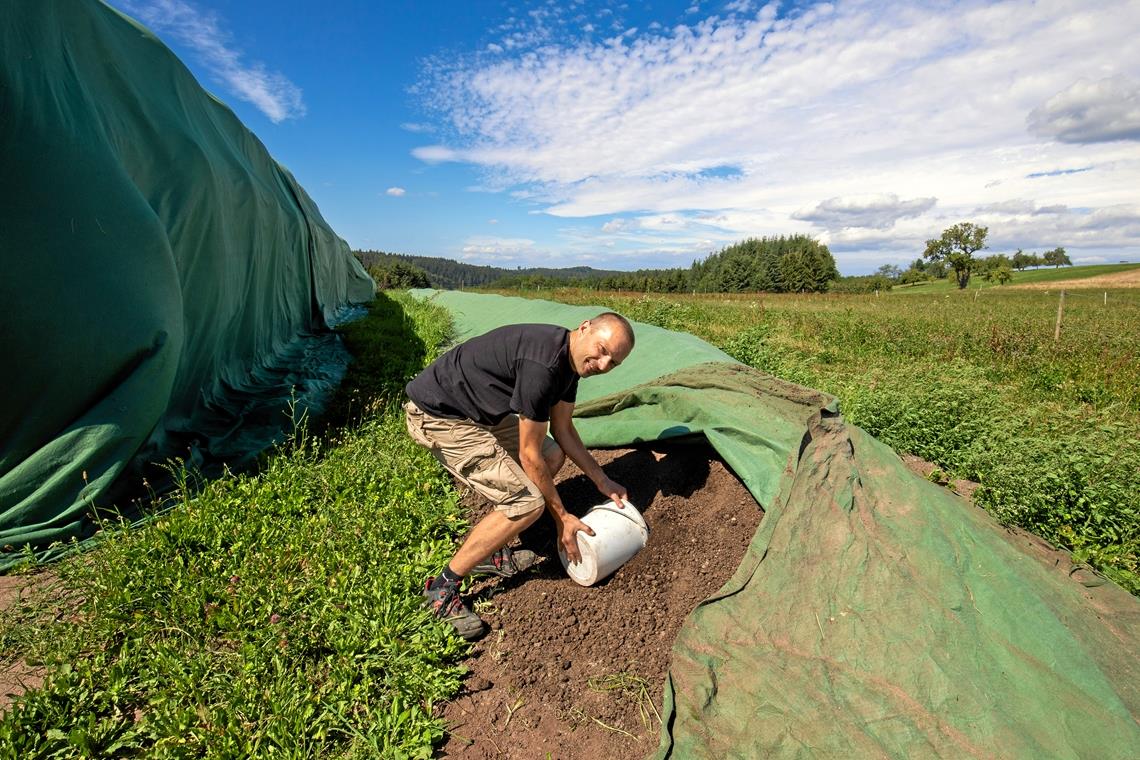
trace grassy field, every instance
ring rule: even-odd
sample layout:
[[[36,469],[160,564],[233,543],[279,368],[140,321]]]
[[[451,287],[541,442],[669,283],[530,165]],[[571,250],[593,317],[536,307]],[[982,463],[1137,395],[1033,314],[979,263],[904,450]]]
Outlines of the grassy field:
[[[420,583],[443,563],[464,523],[455,492],[429,453],[410,442],[396,404],[406,380],[429,360],[449,329],[445,312],[403,297],[399,303],[381,295],[367,318],[346,328],[346,337],[355,356],[331,425],[314,437],[299,420],[291,441],[267,456],[258,475],[229,476],[199,485],[186,475],[169,511],[139,530],[109,524],[102,546],[51,567],[48,581],[0,619],[0,661],[46,665],[47,682],[0,717],[0,758],[143,756],[152,757],[428,757],[443,728],[431,708],[457,691],[464,644],[420,608]]]
[[[998,285],[997,281],[988,282],[977,275],[970,278],[969,290],[996,288],[1005,289],[1021,285],[1056,282],[1108,275],[1140,269],[1140,263],[1121,263],[1120,264],[1053,267],[1044,267],[1013,272],[1013,279],[1005,285]],[[896,287],[893,292],[911,294],[928,293],[945,293],[959,290],[952,277],[934,281]]]
[[[836,295],[649,296],[574,290],[543,291],[535,296],[573,303],[604,304],[640,321],[695,334],[722,348],[739,361],[840,397],[845,416],[902,453],[913,453],[935,463],[948,475],[981,483],[973,499],[1004,522],[1022,526],[1071,551],[1135,594],[1140,592],[1140,329],[1140,290],[1109,291],[1106,304],[1102,293],[1072,293],[1067,297],[1060,339],[1053,342],[1058,294],[997,288],[983,293],[950,291],[926,294]]]

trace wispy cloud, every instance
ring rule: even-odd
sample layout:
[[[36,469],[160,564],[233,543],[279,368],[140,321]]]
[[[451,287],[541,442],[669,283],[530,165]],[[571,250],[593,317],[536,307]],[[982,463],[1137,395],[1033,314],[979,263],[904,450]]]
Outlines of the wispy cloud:
[[[388,196],[398,197],[402,197],[406,194],[406,190],[404,188],[396,186],[387,188],[385,192]]]
[[[754,11],[734,2],[727,16],[708,16],[703,6],[686,23],[606,38],[555,36],[550,18],[514,23],[517,47],[430,66],[417,92],[443,117],[441,139],[414,152],[425,161],[459,161],[483,168],[483,189],[509,192],[552,215],[569,218],[608,216],[610,223],[590,225],[596,246],[611,244],[631,255],[712,240],[715,246],[747,235],[810,232],[851,255],[908,255],[943,228],[966,218],[977,206],[1021,198],[1046,206],[1113,208],[1134,202],[1140,164],[1133,139],[1136,88],[1130,74],[1140,70],[1140,5],[1128,0],[1089,4],[1078,0],[884,4],[873,0],[840,0],[783,13],[772,3]],[[1140,252],[1140,234],[1125,220],[1118,229],[1098,231]],[[1076,223],[1043,230],[1043,235],[1090,232]],[[1057,167],[1090,167],[1098,171],[1058,174]],[[618,228],[613,217],[645,222]]]
[[[840,197],[827,199],[812,209],[799,211],[792,214],[792,218],[813,222],[826,229],[865,228],[883,230],[891,228],[901,219],[920,216],[936,204],[937,198],[920,198],[902,202],[894,193],[865,197]]]
[[[243,52],[234,47],[218,16],[182,0],[113,0],[120,7],[156,32],[190,49],[194,56],[229,93],[253,105],[275,123],[304,116],[306,111],[301,89],[279,72],[270,70],[261,61],[245,62]]]
[[[461,258],[488,264],[510,264],[533,260],[536,251],[534,240],[523,238],[510,238],[486,236],[474,236],[467,239],[461,249]]]
[[[1042,105],[1030,112],[1027,121],[1031,129],[1042,135],[1067,143],[1092,143],[1122,140],[1140,141],[1140,83],[1120,75],[1091,82],[1083,78],[1050,98]]]

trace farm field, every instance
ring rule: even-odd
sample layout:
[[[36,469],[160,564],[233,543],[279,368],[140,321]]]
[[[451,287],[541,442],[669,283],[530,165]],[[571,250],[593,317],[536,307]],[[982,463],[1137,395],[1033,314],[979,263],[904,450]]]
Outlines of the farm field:
[[[990,282],[977,275],[970,278],[969,290],[997,288],[1005,290],[1024,286],[1049,288],[1070,287],[1086,289],[1101,287],[1106,289],[1121,288],[1133,288],[1140,285],[1140,263],[1121,263],[1117,264],[1088,265],[1057,267],[1041,267],[1012,272],[1012,281],[1002,286],[995,281]],[[957,285],[949,278],[934,281],[896,287],[893,292],[898,294],[945,293],[958,291]]]
[[[1078,291],[1067,293],[1059,341],[1053,342],[1059,293],[1007,288],[980,291],[868,295],[649,295],[564,289],[523,294],[570,303],[605,305],[639,321],[699,335],[743,363],[839,396],[845,416],[901,453],[916,455],[937,465],[934,479],[962,478],[980,483],[972,498],[1003,522],[1023,527],[1066,549],[1135,594],[1140,587],[1140,290]]]

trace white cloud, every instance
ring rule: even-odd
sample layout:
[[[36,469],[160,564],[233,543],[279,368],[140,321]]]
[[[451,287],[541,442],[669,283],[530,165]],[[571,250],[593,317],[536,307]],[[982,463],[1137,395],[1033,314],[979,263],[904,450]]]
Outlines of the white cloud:
[[[530,239],[483,236],[472,236],[465,241],[461,248],[459,259],[481,264],[502,265],[532,261],[535,254],[535,241]]]
[[[463,160],[463,152],[459,151],[439,145],[432,145],[413,148],[412,155],[428,163],[434,163]]]
[[[406,191],[403,187],[394,186],[390,187],[385,191],[388,196],[399,197],[406,195]]]
[[[1093,143],[1120,140],[1140,140],[1140,84],[1120,75],[1093,82],[1082,79],[1050,98],[1042,105],[1030,112],[1027,121],[1030,128],[1041,135],[1069,143]]]
[[[676,236],[677,246],[704,241],[717,245],[750,235],[814,232],[854,258],[876,251],[898,256],[985,205],[1023,198],[1040,208],[1103,209],[1133,202],[1140,179],[1140,160],[1134,145],[1109,136],[1131,134],[1134,81],[1123,77],[1140,70],[1140,5],[1128,0],[1088,4],[1078,0],[889,4],[866,0],[840,0],[780,17],[771,4],[750,15],[700,18],[674,28],[648,26],[632,36],[604,40],[552,37],[553,20],[543,17],[542,46],[490,59],[477,56],[430,69],[418,92],[446,118],[451,137],[413,152],[424,161],[461,161],[483,168],[485,189],[507,191],[555,216],[575,218],[607,215],[647,222],[638,229],[593,229],[633,251],[647,250],[650,228]],[[1100,232],[1140,252],[1140,234],[1121,221]],[[1039,213],[1030,222],[1041,225],[1051,216]],[[1041,227],[1043,237],[1064,230]],[[526,36],[520,23],[510,33]]]
[[[196,58],[231,94],[253,105],[275,123],[304,116],[306,112],[302,91],[283,74],[270,70],[261,62],[246,63],[242,52],[232,46],[229,35],[222,27],[217,14],[200,9],[184,0],[117,0],[117,4],[156,33],[166,36],[190,49]]]
[[[414,133],[430,133],[435,131],[435,127],[433,125],[425,123],[410,122],[400,123],[400,128],[406,131]]]
[[[901,219],[920,216],[936,204],[936,198],[919,198],[902,202],[897,195],[890,193],[870,196],[837,197],[822,201],[815,208],[794,212],[791,218],[812,222],[825,229],[836,230],[851,228],[870,228],[880,230],[890,229]]]

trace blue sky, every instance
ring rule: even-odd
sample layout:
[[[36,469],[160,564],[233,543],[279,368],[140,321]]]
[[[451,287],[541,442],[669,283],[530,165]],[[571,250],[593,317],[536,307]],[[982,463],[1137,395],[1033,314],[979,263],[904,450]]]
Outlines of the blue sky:
[[[190,67],[204,87],[227,103],[311,194],[334,229],[353,246],[505,266],[590,266],[619,269],[684,265],[749,236],[806,233],[826,242],[846,275],[911,261],[944,227],[966,220],[989,226],[991,252],[1066,247],[1075,263],[1140,259],[1140,3],[1130,0],[1077,1],[756,3],[752,2],[369,2],[365,0],[111,0],[111,4],[149,26]]]

